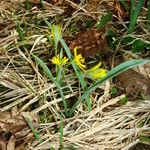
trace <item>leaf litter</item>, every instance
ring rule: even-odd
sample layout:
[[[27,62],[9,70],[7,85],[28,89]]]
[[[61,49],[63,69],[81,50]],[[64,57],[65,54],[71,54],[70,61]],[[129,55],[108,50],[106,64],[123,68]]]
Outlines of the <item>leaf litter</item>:
[[[34,139],[31,130],[28,125],[26,121],[26,118],[28,118],[32,119],[34,127],[35,125],[35,128],[38,124],[38,120],[36,116],[34,114],[34,117],[31,113],[25,112],[23,112],[18,115],[15,109],[12,109],[12,112],[0,113],[0,146],[1,150],[14,150],[18,149],[22,147],[23,148],[25,147],[26,143],[30,142],[29,141]]]

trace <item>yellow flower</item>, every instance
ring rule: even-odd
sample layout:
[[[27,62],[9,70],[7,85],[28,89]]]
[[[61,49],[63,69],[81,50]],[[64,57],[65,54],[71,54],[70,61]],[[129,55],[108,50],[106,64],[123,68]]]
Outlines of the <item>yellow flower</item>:
[[[100,61],[99,63],[88,71],[92,72],[98,70],[101,65],[101,62]]]
[[[90,69],[86,71],[86,76],[90,77],[92,79],[96,79],[101,78],[105,76],[106,76],[107,72],[107,70],[102,68],[100,68],[101,64],[101,62],[97,64],[97,65]]]
[[[62,58],[58,55],[56,56],[54,56],[51,60],[52,63],[58,66],[65,65],[68,61],[68,59],[66,57]]]
[[[94,72],[93,73],[93,79],[96,79],[101,78],[105,76],[106,76],[107,72],[105,69],[99,69]]]
[[[77,47],[75,47],[74,50],[74,60],[78,67],[83,70],[87,67],[86,66],[85,64],[84,66],[85,60],[82,56],[81,54],[77,54]]]

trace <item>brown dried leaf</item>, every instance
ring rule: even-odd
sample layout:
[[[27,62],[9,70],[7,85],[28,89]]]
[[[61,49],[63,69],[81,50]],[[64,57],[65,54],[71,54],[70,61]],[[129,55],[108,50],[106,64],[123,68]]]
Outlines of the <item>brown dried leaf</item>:
[[[144,77],[139,73],[132,69],[129,70],[119,75],[118,76],[117,78],[123,86],[128,94],[131,95],[136,95],[141,94],[146,96],[150,96],[150,78],[149,80]]]
[[[125,17],[129,16],[129,14],[125,9],[120,3],[119,1],[114,1],[114,5],[113,10],[116,15],[124,19]],[[130,0],[126,1],[128,6],[130,6],[130,1],[128,1]]]
[[[7,142],[4,136],[3,137],[4,132],[1,131],[0,134],[0,150],[7,150],[7,143],[6,145]]]
[[[10,133],[14,134],[18,132],[22,129],[26,127],[27,127],[27,125],[25,121],[24,121],[22,117],[18,116],[17,118],[12,118],[11,114],[5,113],[0,113],[0,129],[1,129],[6,132],[12,132]]]
[[[139,73],[148,80],[150,80],[150,64],[146,64],[142,66],[140,66],[134,69],[136,71]]]
[[[78,51],[78,53],[81,53],[84,57],[88,57],[93,56],[96,54],[104,54],[106,51],[107,44],[106,39],[106,33],[105,29],[100,29],[102,30],[96,29],[88,29],[84,31],[77,34],[75,39],[72,41],[68,41],[68,43],[70,43],[69,47],[72,52],[75,47],[77,47]]]
[[[125,19],[127,17],[129,17],[129,12],[126,11],[126,10],[121,4],[118,0],[114,0],[114,2],[111,2],[107,3],[108,10],[109,9],[113,11],[113,15],[114,14],[118,17],[122,17],[120,18]],[[130,0],[126,0],[126,2],[125,0],[126,4],[130,7]]]
[[[23,112],[18,115],[16,114],[15,116],[15,111],[12,112],[14,113],[5,113],[0,112],[0,148],[2,148],[2,150],[14,150],[16,145],[17,146],[18,146],[23,143],[25,144],[26,142],[31,140],[33,138],[33,134],[29,134],[31,131],[28,126],[25,120],[26,115],[27,116],[32,120],[34,126],[35,125],[36,125],[38,121],[37,117],[34,114],[34,116],[30,113]]]
[[[14,135],[13,134],[7,144],[7,150],[15,150],[15,145],[16,139]]]
[[[87,9],[88,11],[93,12],[97,11],[99,0],[89,0],[87,4]]]
[[[121,84],[127,93],[129,95],[133,97],[133,99],[137,97],[137,96],[141,94],[143,96],[146,98],[149,98],[150,96],[150,76],[149,78],[150,74],[150,64],[145,64],[147,65],[141,65],[133,69],[127,70],[127,71],[122,73],[117,76],[117,79]],[[123,63],[123,58],[121,57],[119,58],[115,58],[115,63],[114,61],[115,66],[119,65],[119,64]]]

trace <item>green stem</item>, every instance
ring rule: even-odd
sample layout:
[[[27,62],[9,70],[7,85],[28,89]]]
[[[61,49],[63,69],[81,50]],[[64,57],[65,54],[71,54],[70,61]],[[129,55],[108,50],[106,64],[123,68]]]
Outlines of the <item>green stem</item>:
[[[149,31],[150,29],[150,0],[148,2],[148,16],[147,14],[148,25]]]
[[[134,30],[137,20],[139,13],[140,12],[142,7],[144,3],[144,0],[138,0],[138,3],[135,9],[136,10],[133,10],[134,4],[134,0],[132,0],[130,1],[131,5],[130,3],[131,6],[130,11],[130,20],[128,34],[131,34]]]

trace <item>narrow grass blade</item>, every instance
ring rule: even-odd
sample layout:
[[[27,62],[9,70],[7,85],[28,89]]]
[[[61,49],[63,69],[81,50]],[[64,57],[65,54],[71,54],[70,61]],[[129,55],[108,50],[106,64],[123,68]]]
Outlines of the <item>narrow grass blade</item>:
[[[120,2],[128,12],[129,8],[129,7],[127,3],[126,4],[126,0],[120,0]]]
[[[25,117],[27,123],[32,131],[33,134],[36,140],[40,143],[42,142],[40,139],[40,137],[38,133],[33,126],[32,121],[27,117]]]
[[[75,110],[79,105],[87,96],[88,95],[89,95],[99,86],[104,83],[109,79],[111,79],[111,78],[116,76],[121,73],[131,68],[135,67],[139,65],[144,65],[142,64],[150,63],[150,60],[131,60],[126,62],[125,62],[117,66],[110,71],[109,71],[107,75],[101,79],[97,81],[86,91],[85,92],[78,100],[73,106],[69,112],[69,116],[71,116],[74,112]]]
[[[144,136],[144,134],[142,135],[143,134],[139,135],[140,144],[141,143],[142,143],[146,145],[150,145],[150,136],[145,134]]]
[[[130,16],[130,21],[129,25],[128,34],[131,34],[134,30],[137,20],[139,13],[140,12],[142,7],[144,3],[144,0],[138,0],[137,6],[136,7],[134,11],[133,12],[134,0],[132,0],[130,1],[131,5]]]
[[[81,72],[78,68],[73,60],[72,54],[71,54],[70,50],[67,45],[63,39],[64,38],[60,38],[60,41],[63,47],[64,48],[67,55],[70,60],[71,64],[72,65],[74,70],[75,70],[75,72],[79,80],[84,91],[88,90],[87,89],[87,83],[85,81]],[[86,98],[89,112],[90,111],[92,110],[92,109],[89,96],[87,93]]]
[[[25,7],[28,12],[30,9],[30,4],[29,0],[26,0],[25,3]]]
[[[59,83],[59,82],[56,81],[51,72],[44,62],[39,58],[37,56],[33,55],[33,56],[39,65],[43,68],[44,72],[49,78],[50,79],[51,79],[53,83],[57,86],[59,93],[60,91],[61,98],[62,98],[65,111],[66,117],[67,115],[67,105],[63,92]]]
[[[150,32],[150,0],[149,0],[148,5],[148,16],[147,14],[148,26]]]
[[[41,0],[39,0],[42,8],[44,10],[45,9],[44,6],[43,1]]]
[[[43,18],[45,23],[46,23],[49,28],[51,29],[51,25],[52,26],[50,22],[47,21],[47,19]]]
[[[65,42],[61,37],[60,40],[60,41],[62,45],[63,46],[65,51],[67,55],[70,60],[72,67],[73,65],[73,69],[74,69],[77,76],[81,84],[83,89],[84,89],[88,86],[87,85],[80,70],[78,68],[73,60],[72,54],[71,54],[70,50]]]
[[[23,30],[20,26],[20,23],[18,21],[16,25],[17,31],[19,35],[20,40],[23,41],[24,39],[24,35]]]
[[[130,0],[130,22],[133,17],[134,13],[134,0]]]
[[[64,39],[61,38],[60,41],[62,45],[63,46],[65,51],[67,55],[70,60],[72,67],[73,65],[73,69],[74,69],[77,76],[81,84],[83,89],[85,89],[87,86],[86,82],[84,80],[83,76],[81,72],[76,65],[73,60],[73,58],[69,48],[64,40]]]
[[[61,112],[60,121],[60,149],[63,148],[63,121],[62,114]]]
[[[102,16],[100,22],[97,26],[97,28],[103,28],[108,22],[112,21],[112,12],[108,12],[107,14]]]

